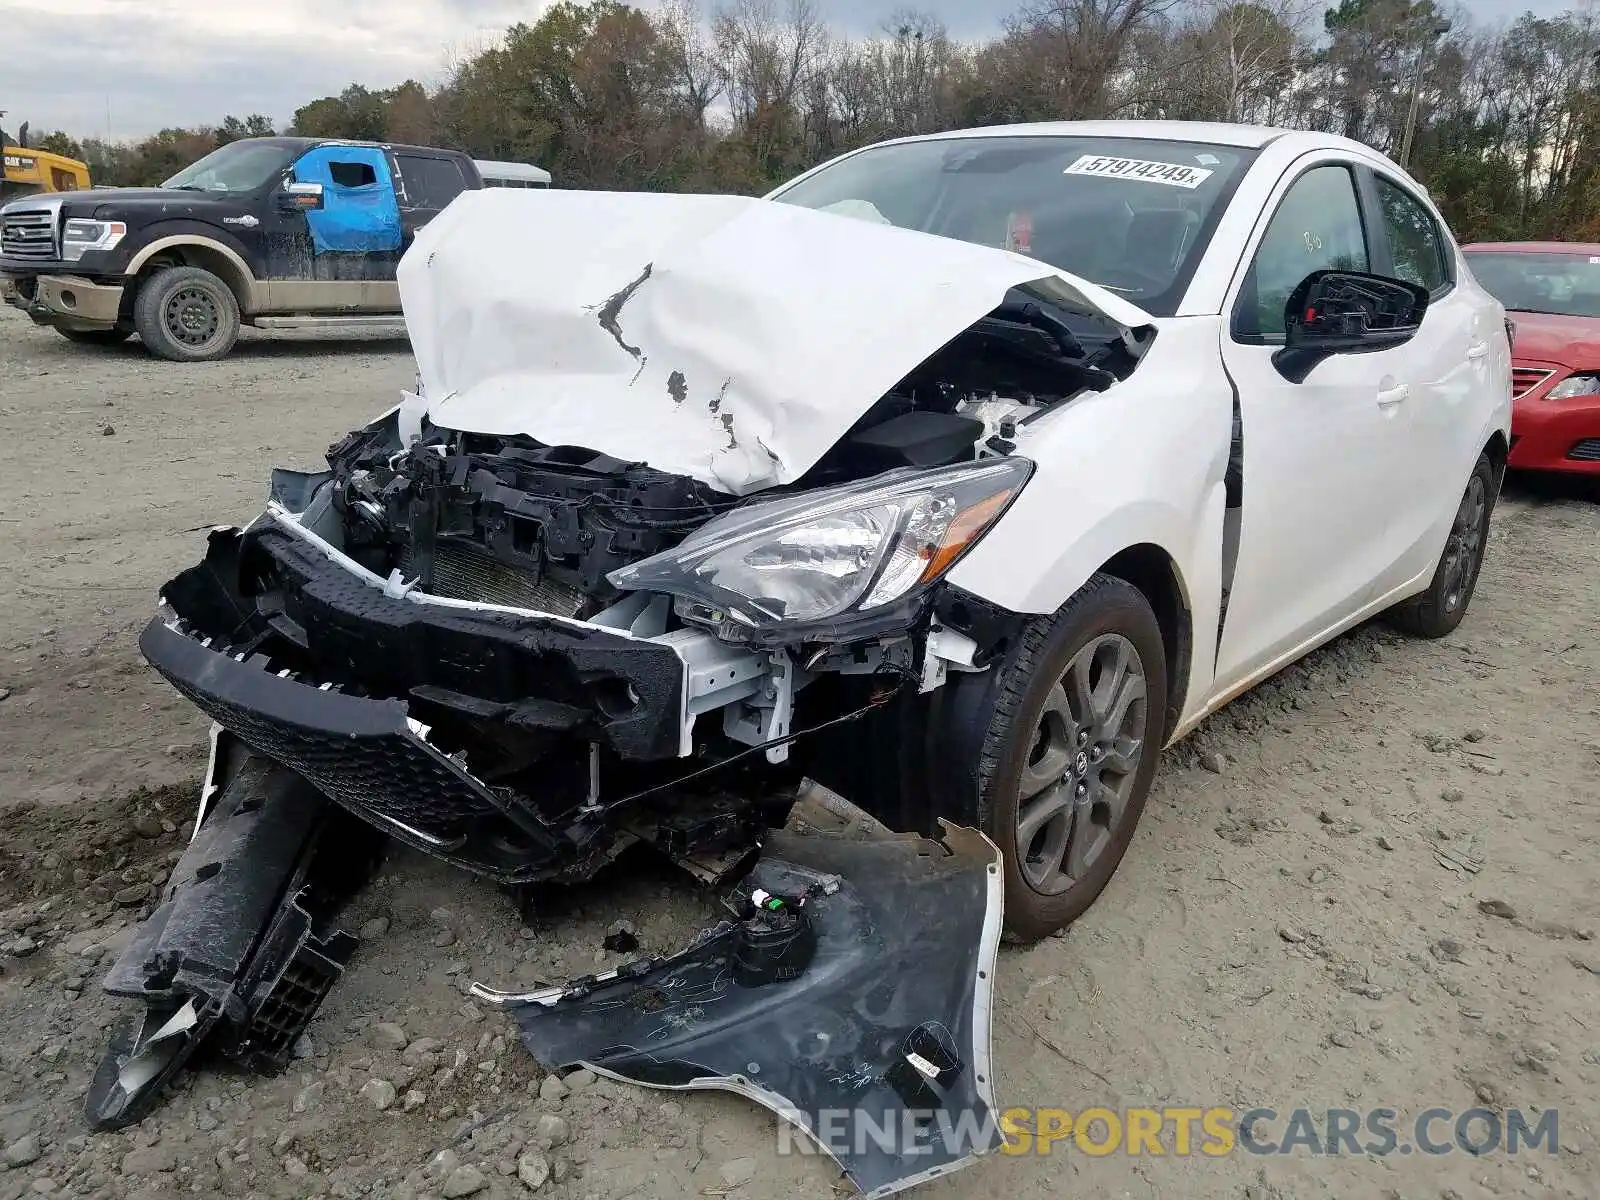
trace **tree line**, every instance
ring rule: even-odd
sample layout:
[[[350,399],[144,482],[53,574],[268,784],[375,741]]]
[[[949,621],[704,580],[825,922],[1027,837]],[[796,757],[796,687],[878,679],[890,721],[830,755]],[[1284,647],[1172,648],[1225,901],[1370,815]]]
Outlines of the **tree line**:
[[[1505,28],[1488,28],[1426,0],[1345,0],[1320,12],[1301,0],[1025,0],[988,42],[964,44],[923,12],[902,11],[873,36],[848,38],[821,20],[812,0],[719,0],[711,12],[681,0],[645,12],[618,0],[563,1],[481,49],[453,57],[436,87],[412,81],[379,91],[357,84],[298,108],[286,133],[450,146],[480,157],[537,162],[566,187],[758,193],[826,157],[886,137],[1013,121],[1145,118],[1238,121],[1334,132],[1360,140],[1402,161],[1426,185],[1463,239],[1542,237],[1600,240],[1600,25],[1588,9],[1545,18],[1526,13]],[[97,184],[154,184],[222,143],[275,131],[271,119],[254,115],[123,144],[51,133],[34,144],[86,160]]]

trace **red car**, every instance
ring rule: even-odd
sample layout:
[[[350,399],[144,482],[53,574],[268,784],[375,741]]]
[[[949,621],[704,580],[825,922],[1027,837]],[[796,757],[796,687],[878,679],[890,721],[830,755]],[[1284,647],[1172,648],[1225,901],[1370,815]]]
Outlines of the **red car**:
[[[1502,302],[1515,329],[1513,345],[1513,424],[1508,465],[1513,468],[1600,475],[1600,244],[1548,242],[1475,243],[1462,248],[1472,272],[1480,284]]]

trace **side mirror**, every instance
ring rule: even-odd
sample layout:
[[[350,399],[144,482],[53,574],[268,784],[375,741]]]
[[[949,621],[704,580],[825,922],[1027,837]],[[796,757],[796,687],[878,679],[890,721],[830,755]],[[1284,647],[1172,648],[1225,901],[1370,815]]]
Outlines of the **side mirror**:
[[[1404,344],[1416,334],[1427,308],[1430,294],[1424,288],[1399,279],[1355,271],[1319,270],[1308,275],[1291,293],[1285,308],[1285,344],[1271,358],[1275,367],[1289,382],[1300,383],[1318,363],[1335,354],[1370,352]]]
[[[290,212],[322,209],[324,199],[324,189],[322,183],[288,180],[279,194],[279,206],[282,210]]]

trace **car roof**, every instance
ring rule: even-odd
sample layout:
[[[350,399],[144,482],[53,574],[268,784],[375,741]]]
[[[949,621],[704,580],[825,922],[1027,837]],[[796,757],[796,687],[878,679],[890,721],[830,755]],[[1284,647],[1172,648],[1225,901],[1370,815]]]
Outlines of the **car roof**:
[[[497,178],[551,182],[551,173],[533,164],[505,161],[480,159],[474,161],[482,176]]]
[[[400,152],[440,155],[446,154],[457,156],[459,152],[433,147],[416,146],[405,144],[352,139],[310,137],[285,135],[240,140],[281,146],[286,149],[308,150],[319,146],[332,145],[371,148],[382,148]]]
[[[1592,256],[1600,256],[1600,243],[1563,242],[1557,241],[1508,241],[1504,242],[1481,242],[1462,245],[1463,253],[1481,252],[1512,253],[1566,254]]]
[[[1371,148],[1337,135],[1265,126],[1212,122],[1151,120],[1116,120],[1112,121],[1059,121],[1024,123],[952,130],[900,139],[906,141],[1012,136],[1117,137],[1206,143],[1249,149],[1258,149],[1280,138],[1294,138],[1310,148],[1322,146],[1357,149],[1368,155],[1374,154]]]

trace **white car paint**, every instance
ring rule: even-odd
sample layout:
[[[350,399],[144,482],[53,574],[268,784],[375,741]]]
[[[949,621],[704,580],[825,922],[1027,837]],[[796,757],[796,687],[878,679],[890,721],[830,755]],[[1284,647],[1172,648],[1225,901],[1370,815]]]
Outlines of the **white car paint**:
[[[822,456],[879,397],[936,350],[992,310],[1012,287],[1046,278],[1069,303],[1130,327],[1147,326],[1151,316],[1109,291],[1018,254],[758,199],[726,196],[487,189],[463,194],[420,232],[397,270],[402,302],[432,420],[446,427],[496,435],[525,434],[552,445],[581,445],[693,478],[736,496],[797,479]]]
[[[1476,284],[1451,239],[1456,282],[1432,302],[1417,336],[1396,349],[1331,356],[1295,385],[1271,366],[1273,346],[1241,344],[1229,323],[1246,271],[1277,204],[1301,172],[1323,163],[1359,165],[1393,180],[1426,208],[1449,240],[1448,226],[1419,185],[1388,159],[1357,143],[1322,134],[1182,122],[1055,123],[948,132],[935,138],[1101,136],[1210,143],[1255,151],[1171,317],[1151,317],[1101,287],[1014,254],[781,204],[717,197],[612,197],[578,192],[469,194],[423,231],[399,274],[433,420],[448,427],[574,442],[743,493],[800,476],[890,384],[995,304],[1006,287],[1038,277],[1061,280],[1083,304],[1126,326],[1153,324],[1156,338],[1128,379],[1062,406],[1018,431],[1016,450],[1039,467],[1014,504],[947,576],[950,582],[1018,614],[1054,612],[1112,557],[1134,546],[1157,547],[1170,561],[1187,609],[1192,651],[1171,741],[1233,697],[1333,636],[1428,585],[1477,455],[1510,430],[1510,357],[1501,305]],[[723,446],[721,424],[662,405],[671,369],[728,380],[739,423],[772,452],[766,462]],[[616,341],[595,323],[593,308],[629,283],[647,261],[658,271],[627,307],[627,335],[653,351],[619,364]],[[1236,403],[1243,434],[1242,507],[1229,513],[1224,492]],[[544,205],[537,220],[518,220],[530,202]]]
[[[1422,187],[1382,155],[1346,139],[1315,133],[1217,129],[1181,123],[1126,122],[1001,128],[981,135],[1085,133],[1263,147],[1241,180],[1173,317],[1156,319],[1156,341],[1130,380],[1037,422],[1019,441],[1017,452],[1040,461],[1041,469],[1006,516],[950,574],[951,582],[1015,611],[1043,613],[1055,610],[1114,554],[1132,544],[1153,543],[1171,557],[1190,607],[1193,643],[1190,675],[1172,741],[1231,698],[1327,640],[1428,585],[1474,462],[1495,433],[1510,439],[1510,359],[1501,306],[1473,280],[1452,240],[1457,283],[1430,306],[1417,337],[1393,350],[1328,358],[1301,384],[1289,384],[1270,365],[1271,346],[1240,346],[1231,338],[1227,321],[1248,266],[1278,202],[1302,171],[1321,163],[1362,164],[1394,180],[1425,205],[1448,238],[1448,226]],[[1232,415],[1232,378],[1238,389],[1244,443],[1243,500],[1236,562],[1221,645],[1215,636],[1222,581],[1221,488]]]

